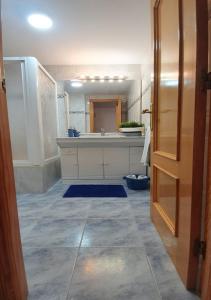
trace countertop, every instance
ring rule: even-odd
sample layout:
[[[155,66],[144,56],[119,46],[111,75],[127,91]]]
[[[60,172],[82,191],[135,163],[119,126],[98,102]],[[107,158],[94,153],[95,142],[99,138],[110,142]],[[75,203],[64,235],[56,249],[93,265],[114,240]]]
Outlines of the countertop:
[[[62,148],[68,148],[82,146],[91,146],[89,147],[98,146],[110,146],[108,147],[117,146],[144,146],[144,141],[145,137],[143,136],[126,136],[118,134],[109,134],[102,136],[99,134],[84,134],[86,135],[82,135],[79,137],[58,137],[57,140],[57,144]]]

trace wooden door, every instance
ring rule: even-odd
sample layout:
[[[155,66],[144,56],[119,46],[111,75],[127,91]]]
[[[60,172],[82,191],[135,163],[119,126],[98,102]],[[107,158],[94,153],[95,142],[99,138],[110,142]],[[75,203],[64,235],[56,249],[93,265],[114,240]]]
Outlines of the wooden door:
[[[203,176],[203,161],[205,126],[206,96],[202,75],[207,72],[207,0],[158,0],[152,2],[152,6],[154,25],[154,70],[153,101],[153,125],[151,155],[152,178],[151,199],[151,216],[153,221],[178,272],[186,287],[195,290],[198,266],[197,246],[200,239],[200,229],[201,207]]]
[[[5,300],[25,300],[27,297],[27,287],[21,245],[16,199],[15,185],[14,178],[12,160],[11,146],[9,130],[8,116],[6,99],[4,90],[1,83],[0,86],[0,299]],[[2,84],[3,72],[2,45],[1,28],[0,29],[0,55],[1,59],[0,66],[0,81]],[[0,22],[0,28],[1,26],[1,20]]]

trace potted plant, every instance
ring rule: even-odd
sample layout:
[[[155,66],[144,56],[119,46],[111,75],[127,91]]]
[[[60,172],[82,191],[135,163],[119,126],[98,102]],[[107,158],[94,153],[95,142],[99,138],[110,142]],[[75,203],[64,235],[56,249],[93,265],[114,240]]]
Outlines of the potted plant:
[[[119,127],[119,131],[123,133],[129,134],[131,133],[142,134],[143,136],[144,132],[144,125],[143,123],[139,123],[135,121],[129,121],[125,122],[122,122]]]

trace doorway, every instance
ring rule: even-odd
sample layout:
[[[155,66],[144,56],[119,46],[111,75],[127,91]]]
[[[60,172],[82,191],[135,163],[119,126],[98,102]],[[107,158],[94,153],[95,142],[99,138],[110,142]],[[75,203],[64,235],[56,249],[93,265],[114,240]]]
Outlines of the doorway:
[[[32,275],[36,295],[48,292],[49,300],[59,292],[58,297],[67,299],[88,297],[92,300],[97,294],[97,299],[123,299],[126,295],[138,299],[142,297],[158,300],[162,297],[166,299],[174,296],[180,299],[192,299],[192,295],[187,291],[181,283],[150,219],[149,210],[149,197],[148,192],[139,193],[128,190],[129,199],[105,199],[102,210],[102,199],[97,199],[70,201],[62,201],[60,197],[66,187],[60,182],[51,192],[44,194],[42,200],[38,197],[24,198],[31,206],[29,211],[24,206],[24,201],[20,201],[20,205],[22,216],[27,221],[25,235],[25,245],[28,245],[27,261],[29,266],[28,273]],[[190,228],[198,234],[198,218],[196,225],[192,220],[199,216],[192,211],[189,205],[185,216],[177,215],[180,201],[180,180],[183,188],[183,200],[187,195],[187,190],[198,182],[186,182],[181,180],[179,169],[179,152],[175,151],[172,155],[163,151],[157,151],[153,160],[153,184],[158,184],[153,194],[156,212],[151,212],[157,221],[156,226],[164,228],[164,245],[175,246],[174,241],[180,234],[180,227],[188,234],[179,241],[189,249],[193,246],[193,237],[186,244],[186,238],[190,233]],[[1,177],[2,190],[1,213],[0,225],[5,228],[6,221],[10,221],[11,232],[5,231],[3,244],[7,245],[10,241],[9,237],[20,246],[20,240],[18,231],[13,235],[14,231],[12,227],[15,223],[18,229],[17,212],[15,201],[14,182],[12,172],[12,162],[9,138],[6,105],[4,99],[0,115],[2,114],[3,125],[0,130],[0,157],[3,163]],[[175,91],[183,78],[182,74],[176,78],[163,78],[163,87],[170,87]],[[92,133],[95,129],[95,123],[94,116],[96,99],[90,100],[90,122]],[[184,13],[194,13],[187,16],[196,23],[195,16],[196,10],[190,5],[191,1],[184,2],[185,6]],[[116,129],[121,121],[121,102],[118,98],[115,103]],[[178,252],[182,259],[183,267],[191,266],[192,260],[186,250],[186,255],[178,248]],[[165,144],[166,136],[161,129],[162,143],[157,145],[166,147],[170,146],[170,152],[174,152],[174,145],[172,148],[172,139]],[[178,106],[166,107],[166,101],[160,115],[168,116],[169,111],[174,114]],[[185,273],[184,278],[187,287],[194,286],[194,280]],[[168,128],[167,136],[173,128],[167,125],[180,118],[168,118],[166,123]],[[175,220],[175,215],[184,219],[188,215],[188,225]],[[41,218],[33,224],[29,216],[34,208],[33,214]],[[200,137],[195,136],[198,147],[193,147],[201,150],[203,146]],[[77,165],[76,150],[67,150],[76,160],[72,163]],[[196,118],[197,127],[203,132],[203,124]],[[186,108],[187,120],[192,117],[192,111]],[[26,289],[24,285],[24,273],[23,268],[21,275],[24,294]],[[201,118],[203,111],[196,105],[195,107]],[[189,176],[189,168],[182,168],[183,173]],[[190,127],[186,126],[183,137],[190,132]],[[168,0],[156,1],[157,5],[161,3],[168,4]],[[31,271],[33,261],[36,270],[39,274]],[[46,272],[52,280],[50,284],[45,276]],[[12,297],[5,297],[0,293],[0,299],[11,299]],[[192,148],[193,144],[185,144],[188,150]],[[198,11],[205,2],[200,0]],[[194,199],[201,195],[197,189]],[[87,153],[83,157],[87,160],[91,159]],[[159,119],[157,110],[157,117],[154,113],[155,122]],[[182,202],[183,206],[190,201],[190,196],[187,201]],[[193,202],[194,209],[201,209]],[[70,270],[74,271],[71,276],[71,287],[70,285]],[[15,286],[20,285],[19,282],[12,281]],[[18,254],[21,262],[21,253],[19,249]],[[190,94],[188,99],[196,99]],[[8,218],[8,208],[12,218]],[[178,100],[174,93],[173,100]],[[138,164],[135,159],[131,164]],[[191,40],[191,34],[195,36],[192,32],[188,36]],[[182,48],[174,47],[182,52]],[[52,262],[55,269],[51,270]],[[205,12],[203,5],[201,12]],[[117,149],[117,156],[121,152]],[[173,204],[169,208],[169,201]],[[3,251],[1,257],[6,256]],[[46,269],[46,262],[50,268]],[[187,48],[194,52],[192,47]],[[129,149],[134,152],[138,149]],[[190,93],[190,88],[185,91]],[[163,217],[164,223],[160,224]],[[185,54],[190,58],[196,58]],[[191,78],[185,84],[190,83]],[[183,69],[179,69],[183,74]],[[5,285],[9,282],[5,280]],[[182,1],[177,2],[181,5]],[[154,79],[158,80],[159,76]],[[196,177],[196,169],[194,173]]]
[[[95,133],[101,132],[102,130],[106,132],[113,132],[117,131],[121,122],[121,99],[90,99],[90,132]]]

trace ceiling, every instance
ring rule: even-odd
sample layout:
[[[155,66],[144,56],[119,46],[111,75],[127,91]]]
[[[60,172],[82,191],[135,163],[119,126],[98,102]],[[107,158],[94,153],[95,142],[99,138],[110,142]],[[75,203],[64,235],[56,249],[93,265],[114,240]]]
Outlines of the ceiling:
[[[67,81],[64,81],[64,88],[68,93],[73,94],[79,94],[96,95],[100,95],[98,94],[105,95],[126,95],[128,94],[130,89],[133,82],[133,80],[126,80],[120,83],[118,82],[91,82],[84,83],[82,87],[78,88],[75,88],[71,87],[71,83],[68,79]]]
[[[50,65],[91,64],[142,64],[149,58],[150,50],[150,39],[151,35],[150,22],[150,0],[2,0],[2,20],[4,56],[34,56],[43,64]],[[27,16],[32,13],[43,13],[51,17],[54,23],[52,28],[47,31],[41,31],[34,29],[27,24]]]

